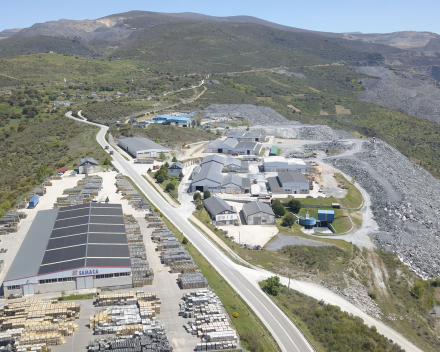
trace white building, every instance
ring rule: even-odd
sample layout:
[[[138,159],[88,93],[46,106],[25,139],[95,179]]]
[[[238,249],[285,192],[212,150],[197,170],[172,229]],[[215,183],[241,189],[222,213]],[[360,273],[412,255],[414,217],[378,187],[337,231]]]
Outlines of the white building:
[[[300,171],[303,173],[305,173],[307,169],[306,163],[301,159],[291,158],[293,159],[287,159],[281,156],[270,156],[263,158],[263,166],[264,172],[277,172],[296,171]]]

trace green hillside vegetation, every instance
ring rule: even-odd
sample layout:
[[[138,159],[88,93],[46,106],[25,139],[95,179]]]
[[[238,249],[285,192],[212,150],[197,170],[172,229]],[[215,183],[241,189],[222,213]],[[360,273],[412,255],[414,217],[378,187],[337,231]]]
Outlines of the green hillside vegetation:
[[[292,33],[254,24],[192,22],[188,23],[174,23],[155,26],[147,30],[134,32],[126,46],[113,55],[117,57],[144,60],[149,62],[159,69],[175,72],[204,72],[209,73],[247,70],[257,67],[266,67],[321,64],[341,60],[353,62],[378,62],[383,59],[382,55],[361,52],[349,49],[335,43],[331,43],[323,37],[304,33]]]
[[[111,127],[110,131],[114,137],[130,137],[134,136],[141,137],[146,137],[150,139],[155,140],[159,143],[170,146],[181,146],[185,143],[193,143],[203,141],[213,140],[218,137],[212,133],[194,128],[179,127],[167,125],[152,124],[145,128],[134,128],[129,125],[125,125],[118,128],[114,127]]]
[[[57,168],[65,166],[74,167],[82,156],[88,156],[93,157],[102,163],[107,154],[100,148],[96,148],[95,136],[98,130],[96,127],[85,125],[62,116],[58,116],[44,121],[22,131],[14,134],[0,142],[0,204],[3,211],[7,211],[10,205],[14,205],[18,197],[24,195],[38,185],[47,176],[55,172]]]
[[[82,108],[82,115],[92,121],[97,122],[103,124],[108,124],[113,123],[119,120],[125,122],[123,118],[131,114],[145,110],[146,106],[140,106],[128,104],[112,102],[93,102]]]
[[[363,351],[367,352],[374,351],[403,352],[404,350],[390,340],[378,333],[375,327],[369,327],[365,325],[362,319],[342,311],[339,307],[327,304],[307,296],[295,290],[290,290],[286,287],[282,286],[278,295],[273,297],[276,303],[283,308],[286,313],[298,324],[313,343],[315,348],[320,352],[329,351],[341,352],[354,351],[359,352]]]
[[[60,38],[49,36],[38,36],[36,37],[13,37],[4,39],[0,41],[0,57],[12,56],[30,54],[50,52],[51,51],[66,54],[64,53],[86,56],[93,55],[95,51],[86,44],[86,43],[79,39]]]

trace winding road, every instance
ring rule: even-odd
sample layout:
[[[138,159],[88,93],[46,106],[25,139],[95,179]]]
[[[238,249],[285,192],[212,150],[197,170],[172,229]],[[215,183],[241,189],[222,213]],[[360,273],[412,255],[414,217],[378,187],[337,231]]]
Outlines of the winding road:
[[[159,210],[166,215],[171,222],[189,239],[194,246],[245,301],[261,320],[274,337],[282,351],[291,352],[307,352],[315,350],[295,325],[283,312],[258,286],[258,282],[275,274],[253,266],[252,269],[236,264],[190,222],[177,208],[173,208],[142,176],[133,169],[132,165],[121,156],[104,138],[109,127],[74,118],[69,111],[66,116],[79,122],[93,125],[101,128],[96,137],[98,142],[103,148],[107,147],[115,152],[113,164],[120,172],[129,177]],[[407,351],[421,352],[422,351],[401,335],[385,324],[378,320],[371,317],[340,296],[321,286],[312,283],[290,280],[290,287],[319,300],[339,306],[343,310],[362,318],[367,325],[376,327],[378,332],[391,339]],[[281,277],[282,284],[287,284],[288,278]]]

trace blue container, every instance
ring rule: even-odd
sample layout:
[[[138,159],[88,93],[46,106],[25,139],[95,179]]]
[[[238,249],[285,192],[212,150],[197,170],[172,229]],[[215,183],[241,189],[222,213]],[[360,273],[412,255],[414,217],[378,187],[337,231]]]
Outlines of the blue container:
[[[333,222],[335,218],[334,210],[318,210],[318,220],[321,221],[329,222]]]
[[[306,227],[314,227],[316,224],[316,219],[313,217],[306,218],[306,216],[300,216],[299,219],[299,224]]]
[[[37,195],[33,197],[29,202],[29,208],[33,208],[37,206],[39,202],[39,196]]]

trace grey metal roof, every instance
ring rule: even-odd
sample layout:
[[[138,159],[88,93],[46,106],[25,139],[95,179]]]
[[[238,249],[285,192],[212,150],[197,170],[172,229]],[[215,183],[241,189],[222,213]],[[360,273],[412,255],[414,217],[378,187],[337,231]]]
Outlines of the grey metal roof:
[[[305,176],[299,171],[292,171],[288,172],[282,172],[278,173],[278,178],[281,183],[282,184],[292,182],[298,182],[307,183],[309,182]]]
[[[127,138],[119,139],[119,145],[124,148],[129,148],[136,151],[136,152],[148,150],[159,150],[168,151],[168,149],[147,138],[134,137],[131,137]]]
[[[88,266],[99,266],[108,267],[119,266],[130,267],[131,263],[123,217],[122,206],[118,204],[89,203],[38,212],[36,217],[9,271],[5,280],[13,280],[67,270],[71,270]]]
[[[201,165],[211,162],[216,162],[221,164],[224,165],[227,159],[227,158],[221,155],[217,154],[213,154],[206,157],[202,160]]]
[[[269,177],[267,179],[269,186],[270,190],[275,193],[279,193],[284,191],[277,177]]]
[[[244,178],[239,176],[235,174],[228,174],[224,176],[222,182],[222,186],[229,184],[234,184],[242,188],[250,188],[250,181],[248,178]]]
[[[272,209],[268,204],[257,201],[253,201],[255,202],[246,203],[243,207],[242,209],[245,216],[245,217],[256,214],[260,212],[266,213],[271,215],[275,215]]]
[[[238,140],[234,138],[229,138],[225,140],[219,139],[213,141],[204,148],[206,149],[210,149],[214,148],[215,149],[234,149],[238,142]]]
[[[197,182],[205,179],[209,179],[210,180],[218,183],[221,184],[223,176],[221,172],[222,168],[222,165],[214,162],[210,162],[212,163],[207,163],[203,165],[201,165],[199,173],[195,174],[193,177],[193,182]]]
[[[36,216],[9,270],[4,280],[7,281],[22,278],[31,277],[37,275],[44,253],[49,241],[50,235],[58,213],[58,209],[47,210],[39,211]]]
[[[83,157],[85,158],[81,158],[80,163],[79,161],[78,165],[81,166],[87,163],[89,164],[98,165],[99,163],[93,158],[87,157]]]
[[[220,198],[212,196],[207,199],[206,198],[203,202],[206,209],[211,215],[211,216],[215,216],[225,211],[228,211],[236,213],[236,212],[227,202]]]

